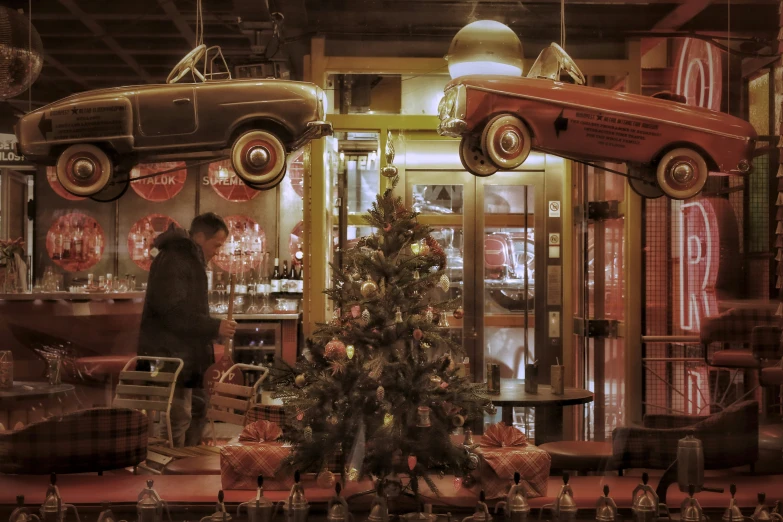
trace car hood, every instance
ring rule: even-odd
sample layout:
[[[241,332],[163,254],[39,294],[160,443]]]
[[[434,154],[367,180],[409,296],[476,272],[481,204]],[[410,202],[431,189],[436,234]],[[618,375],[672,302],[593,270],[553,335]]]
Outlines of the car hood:
[[[37,113],[41,111],[49,110],[60,105],[65,104],[72,103],[76,101],[84,101],[97,98],[110,98],[118,96],[130,96],[140,92],[156,89],[167,88],[182,87],[190,85],[194,87],[203,86],[211,86],[245,84],[256,84],[260,86],[267,84],[273,84],[279,86],[284,86],[288,85],[299,88],[306,87],[316,90],[317,86],[311,83],[271,78],[260,79],[260,78],[247,79],[217,80],[201,83],[153,84],[136,85],[115,87],[91,90],[73,94],[69,96],[51,103],[32,112]]]
[[[757,133],[749,122],[733,116],[700,107],[691,106],[679,102],[599,88],[571,84],[544,79],[501,76],[466,76],[450,82],[445,89],[459,84],[474,88],[489,90],[512,96],[523,96],[541,100],[545,102],[549,101],[581,109],[590,109],[627,115],[633,117],[681,125],[694,126],[704,130],[741,137],[756,139]]]

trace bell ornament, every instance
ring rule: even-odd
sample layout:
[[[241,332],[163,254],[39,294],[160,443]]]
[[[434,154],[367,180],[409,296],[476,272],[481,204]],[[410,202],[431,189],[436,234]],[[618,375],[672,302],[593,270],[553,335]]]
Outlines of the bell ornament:
[[[505,517],[511,522],[525,522],[530,511],[530,507],[528,503],[524,489],[519,483],[521,478],[519,472],[515,472],[514,477],[514,483],[510,488],[505,501],[498,502],[495,507],[495,513],[497,514],[500,508],[504,508]]]
[[[722,517],[722,522],[744,522],[745,518],[736,503],[735,497],[736,491],[736,485],[731,483],[730,490],[731,497],[729,505],[725,511]]]
[[[757,494],[758,504],[750,518],[755,522],[769,522],[774,520],[776,522],[783,522],[783,517],[779,514],[775,512],[771,512],[765,503],[766,497],[765,493],[762,492]]]
[[[603,491],[604,495],[599,498],[596,505],[596,522],[614,522],[617,518],[617,507],[613,499],[609,497],[609,486],[604,484]]]
[[[154,488],[154,480],[147,480],[146,487],[140,493],[138,497],[137,508],[138,522],[162,522],[162,515],[165,508],[169,522],[171,522],[171,516],[166,501],[162,499]]]
[[[285,516],[287,522],[306,522],[309,514],[310,507],[305,495],[304,490],[300,482],[300,472],[297,470],[294,477],[295,482],[291,489],[288,499],[283,505]]]
[[[257,490],[255,498],[243,503],[239,504],[237,508],[237,518],[239,518],[243,505],[248,514],[249,522],[273,522],[279,506],[265,497],[263,491],[263,476],[259,475],[257,479]]]
[[[425,504],[420,512],[408,513],[399,517],[405,522],[435,522],[439,515],[432,513],[432,504]]]
[[[200,522],[229,522],[232,518],[230,514],[227,513],[224,501],[224,493],[221,489],[218,494],[218,500],[215,511],[212,515],[202,518]]]
[[[118,521],[111,509],[111,506],[109,502],[102,502],[102,510],[98,518],[98,522],[127,522],[125,521]]]
[[[659,498],[656,492],[648,483],[649,479],[649,475],[645,472],[642,476],[642,484],[640,484],[633,490],[632,497],[632,506],[631,508],[635,522],[653,522],[658,518],[660,513]]]
[[[382,483],[379,483],[376,494],[372,502],[368,518],[368,522],[389,522],[388,506]]]
[[[695,489],[695,485],[689,485],[689,496],[683,500],[680,510],[680,520],[683,522],[702,522],[707,519],[704,516],[703,511],[699,503],[694,497]]]
[[[9,518],[9,522],[40,522],[40,518],[36,515],[29,512],[24,502],[24,495],[17,495],[17,505],[16,509],[12,512]]]
[[[353,522],[353,517],[349,510],[347,502],[344,497],[340,495],[342,487],[338,481],[335,485],[335,496],[330,499],[327,508],[327,522]]]
[[[555,501],[555,516],[561,520],[573,519],[578,509],[574,497],[573,490],[569,484],[570,476],[568,473],[563,473],[563,480],[564,483]]]
[[[55,473],[51,473],[50,478],[50,485],[48,486],[44,501],[40,508],[40,519],[44,522],[63,522],[68,508],[72,509],[78,522],[80,522],[79,514],[75,506],[63,502],[56,484],[57,479]]]
[[[492,517],[486,503],[485,492],[482,490],[480,493],[480,498],[479,502],[477,502],[474,514],[472,516],[464,518],[462,522],[492,522]]]

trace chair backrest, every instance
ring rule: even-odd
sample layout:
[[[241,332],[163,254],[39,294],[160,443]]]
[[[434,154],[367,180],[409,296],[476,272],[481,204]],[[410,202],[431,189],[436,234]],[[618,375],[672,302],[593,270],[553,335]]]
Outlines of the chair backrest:
[[[173,446],[170,422],[170,411],[177,379],[184,365],[182,359],[161,357],[137,356],[130,359],[119,375],[113,406],[142,410],[148,412],[159,412],[164,415],[167,428],[169,446]],[[151,371],[141,371],[137,370],[139,362],[146,362],[150,364]]]
[[[218,421],[240,426],[245,426],[248,411],[256,404],[259,388],[269,374],[268,368],[264,366],[238,363],[229,368],[215,385],[213,389],[207,413],[207,417],[211,424],[213,435],[213,443],[216,443],[216,438],[214,422]],[[260,375],[252,386],[235,385],[224,381],[234,373],[242,370],[255,372]]]
[[[701,342],[706,345],[714,342],[723,343],[739,343],[746,344],[751,342],[752,331],[759,326],[779,326],[780,318],[776,317],[774,307],[768,308],[734,308],[713,317],[703,318],[700,332]]]

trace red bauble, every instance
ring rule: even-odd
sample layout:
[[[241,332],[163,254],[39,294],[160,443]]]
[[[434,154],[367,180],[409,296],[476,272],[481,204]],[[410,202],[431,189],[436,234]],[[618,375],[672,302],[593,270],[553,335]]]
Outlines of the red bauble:
[[[413,332],[413,336],[416,341],[420,341],[423,337],[423,333],[420,329],[416,328]]]
[[[408,466],[411,471],[416,467],[417,461],[417,457],[414,455],[409,455],[407,460]]]
[[[344,359],[347,355],[346,348],[345,344],[338,339],[334,338],[326,345],[324,354],[327,359],[335,360]]]
[[[361,313],[361,309],[359,305],[353,305],[351,308],[351,316],[355,319],[360,317]]]
[[[453,315],[455,319],[462,319],[464,316],[464,311],[462,307],[458,307],[458,308],[454,310]]]
[[[384,231],[386,232],[390,232],[392,228],[392,225],[388,223],[384,225]]]

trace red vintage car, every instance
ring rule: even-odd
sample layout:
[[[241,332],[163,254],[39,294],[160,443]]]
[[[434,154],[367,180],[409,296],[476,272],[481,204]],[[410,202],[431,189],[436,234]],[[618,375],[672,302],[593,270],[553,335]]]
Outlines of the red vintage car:
[[[460,157],[466,170],[478,176],[488,176],[499,170],[513,170],[524,162],[532,149],[580,161],[607,161],[627,163],[629,180],[633,189],[645,197],[668,196],[675,199],[685,199],[700,193],[710,172],[730,174],[745,174],[749,172],[757,134],[748,122],[732,116],[697,107],[688,106],[667,96],[648,97],[586,86],[584,77],[576,65],[560,46],[553,43],[541,53],[526,77],[490,76],[466,76],[448,83],[439,108],[439,135],[461,138]]]

